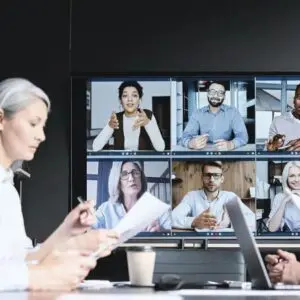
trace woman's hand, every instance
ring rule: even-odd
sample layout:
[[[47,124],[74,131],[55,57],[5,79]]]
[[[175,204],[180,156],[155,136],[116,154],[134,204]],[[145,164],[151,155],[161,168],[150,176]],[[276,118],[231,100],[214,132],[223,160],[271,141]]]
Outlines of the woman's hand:
[[[113,129],[119,129],[119,124],[116,113],[114,112],[112,112],[108,125]]]
[[[67,215],[63,222],[58,229],[59,235],[62,237],[68,237],[78,235],[84,233],[90,229],[92,225],[96,223],[97,221],[95,213],[94,206],[95,205],[93,201],[89,200],[79,204]]]
[[[65,242],[58,246],[58,249],[66,251],[68,250],[85,251],[93,252],[93,253],[97,252],[99,257],[104,257],[110,255],[113,247],[118,243],[119,239],[119,234],[113,230],[101,229],[91,230],[83,234],[78,235],[70,238]],[[104,250],[99,252],[99,251],[100,248]],[[103,244],[106,247],[102,247]]]
[[[133,126],[133,130],[134,130],[140,127],[145,126],[150,122],[150,120],[147,116],[143,109],[140,109],[140,112],[137,113],[137,117],[135,121]]]
[[[57,291],[61,290],[68,291],[75,289],[80,283],[96,265],[96,259],[92,256],[90,252],[86,252],[73,250],[63,251],[54,250],[38,265],[28,265],[29,275],[29,290],[34,291]]]
[[[160,226],[158,220],[156,220],[154,221],[145,228],[145,231],[150,232],[156,232],[160,231]]]

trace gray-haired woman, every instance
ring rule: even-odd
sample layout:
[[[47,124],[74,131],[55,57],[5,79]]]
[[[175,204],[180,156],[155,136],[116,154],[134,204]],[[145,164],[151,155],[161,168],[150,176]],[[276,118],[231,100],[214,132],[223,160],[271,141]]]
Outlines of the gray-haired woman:
[[[50,109],[50,101],[46,93],[29,81],[22,78],[11,78],[0,82],[0,201],[2,209],[0,211],[0,235],[1,239],[0,256],[0,290],[20,289],[39,290],[69,290],[75,288],[96,264],[95,258],[89,255],[93,249],[78,247],[85,239],[91,248],[91,236],[97,239],[99,248],[100,233],[96,231],[90,234],[84,234],[92,225],[95,219],[88,211],[92,209],[93,203],[87,202],[79,205],[71,211],[64,221],[48,239],[33,250],[29,239],[26,235],[19,196],[13,184],[13,166],[17,161],[32,160],[39,146],[45,139],[44,127],[46,123]],[[114,239],[113,234],[109,232],[110,238],[101,231],[102,239],[106,240],[109,238]]]
[[[140,161],[114,161],[110,172],[108,181],[109,199],[100,205],[96,212],[98,219],[98,224],[93,226],[96,228],[108,228],[106,229],[114,228],[117,224],[136,203],[141,196],[147,189],[147,182],[146,177],[142,169]],[[161,231],[167,231],[171,229],[171,221],[170,217],[171,211],[164,214],[157,220],[148,226],[144,231],[150,232]]]

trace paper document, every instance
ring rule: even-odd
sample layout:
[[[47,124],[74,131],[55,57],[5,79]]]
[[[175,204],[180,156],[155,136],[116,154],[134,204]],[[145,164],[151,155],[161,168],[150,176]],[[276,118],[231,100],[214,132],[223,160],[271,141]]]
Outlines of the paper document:
[[[79,284],[79,289],[83,289],[96,290],[106,288],[112,288],[113,286],[113,285],[110,281],[106,280],[85,280]]]
[[[148,192],[145,192],[139,199],[136,203],[129,211],[125,216],[117,225],[114,230],[120,234],[120,238],[118,244],[113,245],[113,249],[117,248],[121,244],[125,242],[144,230],[149,225],[160,217],[170,209],[170,206],[157,198]],[[98,251],[94,255],[99,258],[101,254],[104,250],[111,245],[101,244]]]
[[[114,229],[116,231],[120,234],[120,244],[135,236],[137,234],[145,230],[146,227],[154,221],[156,220],[169,210],[170,206],[160,200],[148,192],[145,192],[141,197],[125,216],[117,225]]]

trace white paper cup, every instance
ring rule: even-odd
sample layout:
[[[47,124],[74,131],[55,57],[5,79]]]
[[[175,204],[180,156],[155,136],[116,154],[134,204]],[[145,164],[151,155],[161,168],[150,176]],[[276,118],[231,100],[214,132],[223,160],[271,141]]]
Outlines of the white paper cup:
[[[142,247],[134,247],[126,249],[127,256],[127,260],[129,276],[130,283],[133,285],[142,286],[151,286],[153,283],[153,277],[154,269],[155,265],[156,253],[152,247],[148,246],[144,246]]]

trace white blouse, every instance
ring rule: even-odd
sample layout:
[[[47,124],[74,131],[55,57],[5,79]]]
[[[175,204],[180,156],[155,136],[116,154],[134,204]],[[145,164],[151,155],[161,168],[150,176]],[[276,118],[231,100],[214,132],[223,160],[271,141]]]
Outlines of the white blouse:
[[[293,201],[288,201],[290,202],[287,202],[284,209],[284,213],[280,224],[280,229],[282,230],[285,223],[286,223],[290,230],[294,232],[299,232],[300,230],[300,211],[297,205],[295,205]],[[286,194],[282,193],[278,193],[275,197],[272,204],[271,211],[269,215],[269,219],[267,222],[267,226],[269,226],[270,220],[277,212],[283,200],[286,196]]]
[[[137,151],[138,147],[140,132],[140,128],[133,129],[133,125],[136,118],[126,117],[124,113],[123,118],[123,122],[124,144],[124,150],[130,150]],[[165,143],[160,132],[156,119],[153,114],[150,122],[144,127],[150,139],[153,146],[156,151],[164,151],[165,147]],[[111,127],[107,124],[104,128],[93,141],[93,150],[98,151],[102,150],[102,149],[112,136],[114,131]]]
[[[19,195],[13,184],[13,172],[9,169],[7,170],[0,166],[0,201],[1,205],[0,216],[0,236],[1,240],[0,251],[0,291],[7,290],[21,289],[22,290],[28,288],[28,270],[26,262],[26,255],[28,250],[32,249],[32,241],[26,236],[21,206]]]

